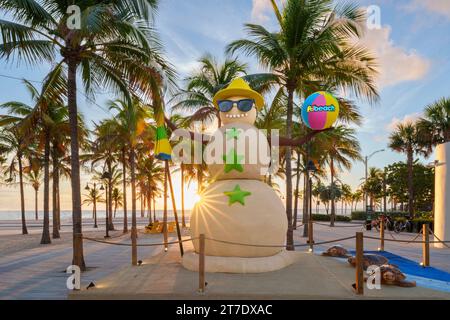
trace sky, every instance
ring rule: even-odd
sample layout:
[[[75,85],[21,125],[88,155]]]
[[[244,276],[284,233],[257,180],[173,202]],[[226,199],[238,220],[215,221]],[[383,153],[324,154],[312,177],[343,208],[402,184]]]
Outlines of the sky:
[[[369,161],[369,166],[382,167],[395,161],[404,161],[405,155],[390,151],[387,147],[389,135],[397,123],[419,118],[425,106],[442,97],[450,95],[450,1],[446,0],[356,0],[362,7],[377,6],[380,10],[380,29],[367,30],[362,42],[377,55],[381,73],[377,81],[380,92],[380,101],[373,106],[361,101],[357,102],[365,121],[357,130],[357,136],[360,142],[363,156],[370,154],[374,151],[386,148],[386,151],[375,154]],[[224,49],[229,42],[246,36],[243,25],[248,22],[262,24],[269,30],[276,31],[276,21],[269,0],[162,0],[154,22],[165,49],[166,58],[172,63],[182,79],[198,67],[198,59],[208,52],[221,61],[225,58]],[[98,92],[95,105],[80,94],[78,99],[79,107],[89,125],[111,115],[105,107],[106,100],[112,98],[111,92]],[[50,65],[29,66],[6,62],[0,59],[0,74],[15,77],[41,81],[50,68]],[[0,76],[0,103],[12,100],[30,102],[28,95],[21,82]],[[19,210],[18,188],[0,186],[0,210]],[[350,172],[339,173],[341,180],[355,188],[359,185],[364,174],[364,165],[357,161]],[[62,209],[71,209],[69,184],[66,180],[62,184],[63,192]],[[239,55],[240,60],[248,63],[251,73],[263,70],[253,58]],[[30,209],[34,206],[31,186],[27,186],[26,206]],[[174,181],[176,192],[179,177],[175,174]],[[421,159],[425,163],[433,161],[433,155],[428,159]],[[88,176],[82,176],[82,185],[86,183]],[[191,186],[188,192],[194,192],[196,186]]]

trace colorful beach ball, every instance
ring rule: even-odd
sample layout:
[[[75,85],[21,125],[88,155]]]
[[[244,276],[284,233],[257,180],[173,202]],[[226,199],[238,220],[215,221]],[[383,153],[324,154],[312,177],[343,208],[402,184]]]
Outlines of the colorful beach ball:
[[[314,130],[322,130],[331,127],[336,120],[338,116],[339,112],[339,104],[337,100],[330,94],[326,92],[321,91],[312,94],[306,99],[302,108],[301,113],[302,119],[306,126]]]

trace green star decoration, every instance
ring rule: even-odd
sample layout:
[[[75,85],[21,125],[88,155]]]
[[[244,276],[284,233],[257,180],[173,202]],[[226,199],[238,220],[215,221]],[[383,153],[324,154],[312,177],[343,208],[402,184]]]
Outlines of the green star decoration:
[[[229,205],[231,205],[236,202],[238,202],[242,204],[243,205],[245,205],[245,197],[251,195],[251,192],[243,190],[241,190],[239,185],[236,185],[232,191],[228,191],[224,192],[225,195],[229,197]]]
[[[235,170],[239,172],[243,172],[243,167],[240,163],[244,157],[240,155],[237,155],[237,154],[234,148],[230,150],[230,151],[227,155],[223,155],[223,159],[225,163],[225,173],[227,173],[233,170]]]
[[[233,139],[237,139],[239,138],[240,130],[236,128],[232,128],[230,129],[226,129],[226,132],[227,140]]]

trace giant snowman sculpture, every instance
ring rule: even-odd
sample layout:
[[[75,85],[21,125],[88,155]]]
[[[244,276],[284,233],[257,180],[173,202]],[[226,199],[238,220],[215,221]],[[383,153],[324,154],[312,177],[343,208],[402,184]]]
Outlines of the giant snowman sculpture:
[[[205,241],[206,271],[211,272],[256,273],[280,269],[294,262],[296,255],[283,249],[287,230],[287,221],[284,205],[274,190],[261,180],[270,162],[270,149],[266,136],[254,126],[258,110],[264,105],[263,97],[257,92],[251,89],[243,79],[238,78],[232,81],[228,87],[218,92],[213,99],[214,104],[219,109],[222,126],[215,132],[205,150],[204,156],[219,160],[208,165],[212,181],[201,195],[201,199],[194,207],[191,215],[190,226],[195,252],[186,253],[183,258],[183,264],[186,268],[194,271],[198,269],[199,235],[204,234],[207,240]]]

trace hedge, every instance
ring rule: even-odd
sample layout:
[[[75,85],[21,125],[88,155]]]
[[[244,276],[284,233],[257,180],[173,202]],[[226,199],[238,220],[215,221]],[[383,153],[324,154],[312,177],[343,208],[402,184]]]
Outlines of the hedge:
[[[415,219],[433,220],[433,216],[432,212],[422,211],[416,211],[415,214]],[[352,220],[366,220],[366,212],[364,211],[352,211],[351,216]],[[405,218],[410,214],[407,212],[389,212],[387,213],[391,218],[396,219],[400,219]],[[380,215],[384,213],[382,212],[372,212],[371,214],[371,218],[374,219],[378,217]]]
[[[423,224],[429,224],[431,230],[434,230],[434,220],[430,217],[432,217],[432,213],[428,212],[416,212],[416,217],[411,222],[411,229],[407,232],[421,232]],[[388,215],[393,218],[394,221],[400,221],[405,222],[408,215],[408,212],[388,212]],[[352,220],[366,220],[366,212],[360,211],[354,211],[351,215]],[[376,219],[380,214],[383,214],[383,212],[375,212],[371,214],[372,219]]]
[[[314,221],[329,221],[331,220],[331,216],[326,214],[312,214],[312,217]],[[351,219],[349,216],[337,215],[336,216],[336,221],[348,222],[352,220]]]

